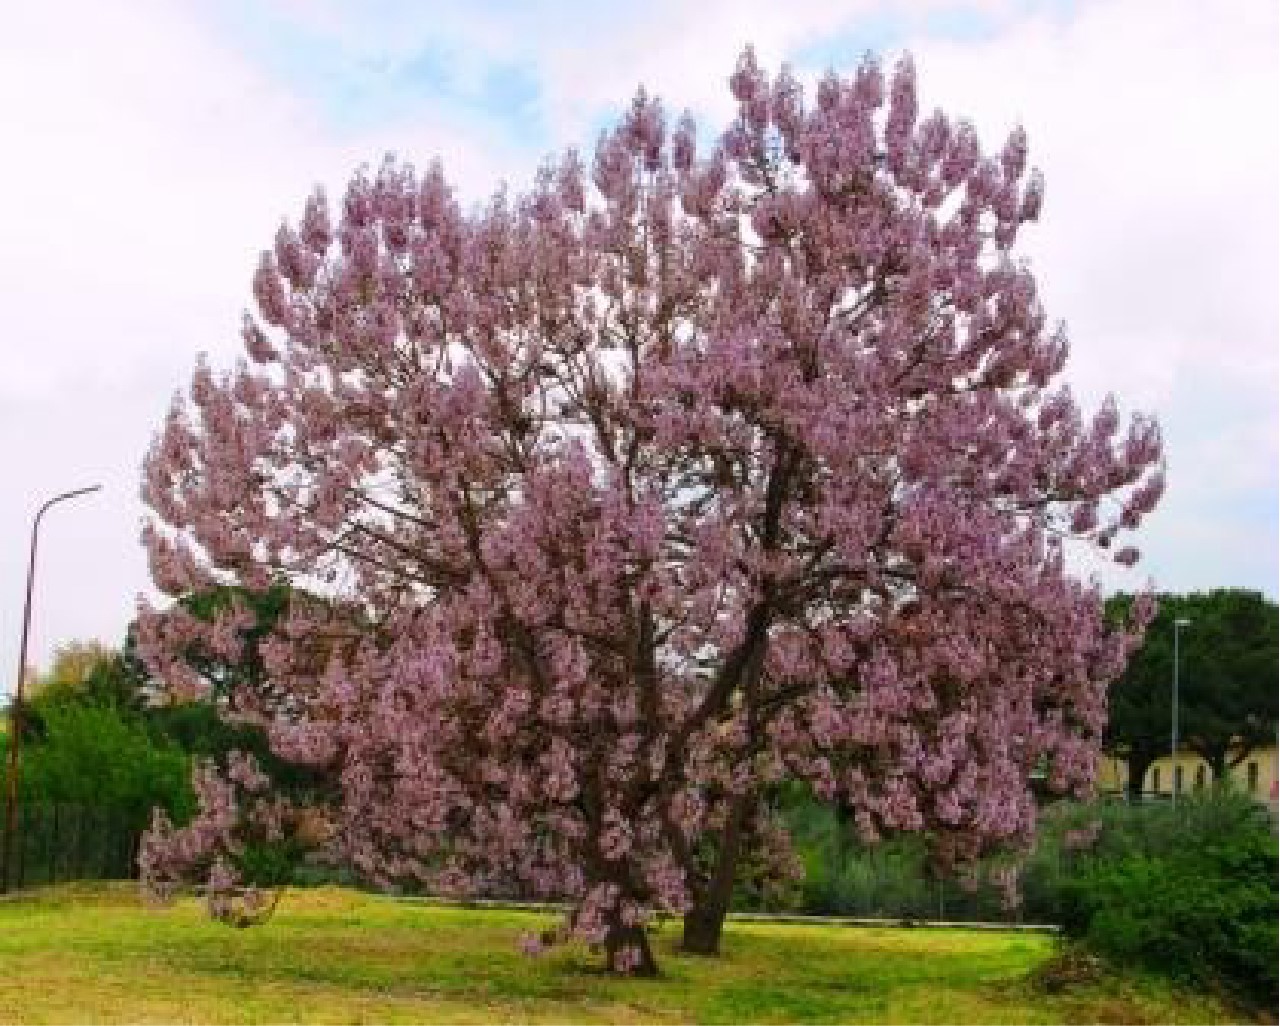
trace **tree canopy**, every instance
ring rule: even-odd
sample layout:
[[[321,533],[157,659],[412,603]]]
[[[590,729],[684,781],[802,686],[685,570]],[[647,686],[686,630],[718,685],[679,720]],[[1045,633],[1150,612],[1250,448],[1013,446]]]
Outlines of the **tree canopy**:
[[[1179,742],[1209,762],[1215,779],[1223,779],[1228,766],[1239,764],[1260,746],[1275,743],[1277,724],[1277,663],[1280,656],[1277,639],[1280,616],[1276,604],[1258,592],[1238,589],[1218,589],[1181,595],[1164,593],[1158,597],[1158,612],[1142,643],[1111,687],[1107,750],[1127,760],[1131,791],[1137,791],[1152,761],[1170,752],[1172,724],[1173,633],[1175,620],[1189,620],[1179,636]],[[1109,599],[1109,610],[1123,614],[1132,600],[1127,595]]]
[[[809,99],[789,71],[768,77],[748,50],[730,79],[737,115],[710,144],[642,91],[587,164],[575,151],[545,165],[531,190],[464,213],[436,163],[423,174],[393,159],[351,181],[335,221],[320,191],[261,257],[243,333],[248,362],[220,375],[201,362],[145,461],[146,543],[155,584],[174,595],[220,583],[257,590],[279,580],[326,590],[328,604],[292,602],[259,647],[268,688],[230,686],[225,711],[263,726],[278,757],[324,768],[340,781],[334,842],[367,878],[466,892],[508,881],[571,904],[564,931],[604,945],[614,969],[655,972],[643,925],[655,909],[686,913],[685,946],[713,951],[763,788],[794,778],[847,807],[864,836],[922,831],[943,866],[1028,840],[1035,822],[1029,770],[1043,764],[1054,791],[1087,791],[1105,719],[1105,692],[1135,635],[1104,623],[1098,591],[1067,573],[1063,549],[1074,544],[1130,566],[1139,556],[1123,539],[1157,503],[1163,487],[1159,428],[1146,416],[1123,423],[1113,399],[1086,417],[1059,378],[1068,352],[1064,331],[1048,324],[1031,270],[1012,253],[1021,226],[1039,216],[1043,186],[1020,128],[991,156],[967,122],[917,111],[914,67],[905,57],[888,78],[870,57],[850,77],[826,76]],[[209,621],[172,608],[139,619],[140,649],[175,694],[206,694],[211,685],[181,657],[195,645],[235,662],[254,614],[236,601]],[[185,832],[155,831],[146,868],[157,879],[234,845],[238,803],[269,810],[270,783],[250,759],[204,790],[207,810]],[[215,857],[211,883],[229,887],[235,875]]]

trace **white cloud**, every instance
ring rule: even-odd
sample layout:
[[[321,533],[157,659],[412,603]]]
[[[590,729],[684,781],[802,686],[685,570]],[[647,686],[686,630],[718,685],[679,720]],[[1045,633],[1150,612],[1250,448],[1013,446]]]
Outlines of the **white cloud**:
[[[1049,311],[1068,320],[1073,345],[1068,375],[1090,402],[1113,389],[1127,406],[1156,412],[1165,429],[1170,476],[1167,497],[1140,540],[1147,557],[1133,573],[1104,579],[1133,586],[1152,573],[1161,587],[1176,590],[1234,584],[1276,592],[1277,342],[1280,332],[1275,286],[1280,277],[1280,47],[1280,15],[1271,3],[1091,2],[1069,18],[1031,17],[980,43],[914,42],[925,101],[970,114],[992,144],[1017,121],[1027,125],[1033,158],[1048,178],[1044,219],[1026,238]]]
[[[1265,3],[1138,2],[1092,3],[1067,22],[1046,16],[1033,18],[986,42],[964,45],[923,41],[915,46],[926,97],[970,114],[993,143],[1018,120],[1028,125],[1033,159],[1045,169],[1048,185],[1044,224],[1032,231],[1029,249],[1043,275],[1050,306],[1068,315],[1076,341],[1073,372],[1090,392],[1112,382],[1146,403],[1170,395],[1174,376],[1206,364],[1239,379],[1245,388],[1265,374],[1270,389],[1277,369],[1275,284],[1280,268],[1276,231],[1280,156],[1277,145],[1277,8]]]
[[[338,189],[355,167],[391,149],[422,161],[444,152],[466,195],[479,199],[499,176],[523,167],[522,158],[483,120],[458,125],[445,110],[337,136],[314,97],[297,96],[213,37],[189,9],[157,2],[124,5],[30,4],[7,10],[0,38],[0,123],[6,126],[6,160],[0,164],[0,308],[6,312],[0,338],[0,452],[4,453],[5,497],[0,513],[0,578],[11,583],[0,597],[0,692],[11,687],[16,661],[29,519],[45,496],[99,480],[107,492],[50,512],[42,537],[30,659],[44,664],[59,641],[91,635],[118,642],[147,576],[137,537],[142,509],[137,499],[139,461],[175,390],[185,386],[198,351],[225,365],[238,349],[237,329],[258,250],[269,244],[281,216],[295,215],[316,180]]]

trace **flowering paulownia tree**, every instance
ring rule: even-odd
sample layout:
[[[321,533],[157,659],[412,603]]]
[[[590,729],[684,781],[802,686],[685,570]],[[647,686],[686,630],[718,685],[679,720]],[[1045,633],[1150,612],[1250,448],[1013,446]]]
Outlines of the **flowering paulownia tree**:
[[[423,176],[392,160],[352,181],[335,220],[317,192],[296,227],[282,226],[253,278],[259,316],[244,321],[248,363],[219,377],[201,363],[146,460],[144,494],[155,516],[146,533],[155,583],[172,595],[220,583],[323,582],[335,602],[292,609],[261,645],[268,681],[226,697],[227,712],[263,724],[280,756],[328,768],[340,782],[333,844],[373,881],[415,880],[445,891],[507,887],[570,900],[565,933],[603,944],[615,969],[654,972],[643,925],[655,909],[685,913],[685,947],[713,953],[743,849],[784,851],[759,802],[771,782],[796,778],[849,807],[863,833],[924,831],[941,863],[956,866],[1027,840],[1035,822],[1028,773],[1045,765],[1052,789],[1087,791],[1105,718],[1105,691],[1134,636],[1105,627],[1098,593],[1068,574],[1063,551],[1073,543],[1132,564],[1138,553],[1118,540],[1157,503],[1163,484],[1158,426],[1139,416],[1123,428],[1113,401],[1086,419],[1058,378],[1068,352],[1062,329],[1048,329],[1031,272],[1010,254],[1021,225],[1037,217],[1043,188],[1018,129],[995,157],[985,156],[969,123],[917,112],[912,63],[903,59],[887,83],[871,58],[849,80],[828,74],[809,103],[787,70],[770,80],[747,51],[730,80],[739,113],[718,141],[700,151],[688,117],[669,128],[658,104],[641,93],[586,167],[574,152],[544,168],[531,192],[464,214],[435,165]],[[197,645],[235,659],[246,615],[233,608],[210,624],[153,613],[143,617],[144,651],[177,694],[202,688],[179,655]],[[232,787],[211,818],[151,837],[147,871],[159,877],[235,841]]]

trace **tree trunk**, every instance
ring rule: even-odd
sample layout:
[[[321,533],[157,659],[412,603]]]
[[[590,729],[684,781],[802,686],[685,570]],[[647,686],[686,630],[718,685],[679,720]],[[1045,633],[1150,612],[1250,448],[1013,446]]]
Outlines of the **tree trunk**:
[[[683,922],[682,950],[686,953],[713,956],[718,955],[725,917],[728,910],[728,900],[708,895],[685,914]]]
[[[1228,766],[1233,769],[1243,764],[1256,750],[1254,745],[1250,744],[1246,744],[1236,749],[1235,753],[1225,749],[1223,754],[1224,768]],[[1269,738],[1267,743],[1274,743]]]
[[[652,953],[647,934],[643,926],[617,924],[610,927],[605,939],[606,955],[610,968],[635,976],[652,978],[658,976],[658,967]],[[619,959],[619,953],[624,953],[621,963]]]
[[[741,850],[745,823],[752,800],[748,795],[735,798],[720,844],[714,871],[706,887],[694,895],[694,905],[684,917],[682,948],[686,953],[718,956],[724,921],[730,906],[738,861]]]
[[[1156,757],[1153,753],[1142,751],[1129,753],[1125,759],[1127,775],[1125,787],[1127,796],[1131,800],[1140,800],[1142,796],[1142,785],[1147,772]]]

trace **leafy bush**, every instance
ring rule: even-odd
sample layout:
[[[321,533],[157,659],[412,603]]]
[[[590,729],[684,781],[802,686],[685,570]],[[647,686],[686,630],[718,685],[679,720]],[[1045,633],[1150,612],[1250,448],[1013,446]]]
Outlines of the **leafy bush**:
[[[1227,790],[1189,796],[1174,807],[1167,803],[1055,803],[1043,809],[1035,848],[1021,864],[1021,917],[1027,921],[1064,924],[1067,934],[1089,951],[1181,979],[1222,984],[1253,1000],[1276,1000],[1277,842],[1269,815],[1247,796]],[[870,848],[860,843],[852,827],[833,807],[799,791],[784,793],[779,805],[806,871],[793,910],[813,914],[1000,920],[1012,918],[990,887],[971,892],[931,875],[922,837],[890,839]]]
[[[792,837],[792,845],[803,866],[804,875],[787,910],[813,915],[888,917],[914,920],[949,919],[1011,920],[1020,914],[1001,906],[1000,895],[992,888],[964,889],[954,880],[939,876],[931,871],[926,840],[918,834],[889,838],[870,846],[861,841],[848,817],[831,804],[817,799],[802,787],[786,788],[777,798],[778,811]],[[759,906],[750,902],[748,893],[740,893],[737,908],[753,910]]]
[[[146,674],[131,655],[106,651],[99,646],[72,644],[61,650],[53,671],[13,720],[23,742],[20,787],[24,804],[36,810],[66,805],[98,813],[136,833],[145,827],[155,806],[162,807],[173,819],[186,820],[194,812],[195,800],[190,784],[190,761],[186,752],[148,724],[145,692]],[[6,747],[6,739],[0,737],[0,748]]]
[[[295,839],[283,838],[277,841],[259,841],[246,844],[234,862],[238,878],[246,883],[261,887],[277,887],[298,882],[298,868],[303,864],[304,851]]]
[[[24,801],[40,804],[64,803],[121,810],[140,828],[149,820],[152,807],[160,806],[176,819],[188,819],[194,808],[188,756],[174,745],[156,741],[141,722],[121,713],[116,707],[74,702],[43,703],[40,708],[41,738],[23,749],[21,788]]]
[[[253,756],[277,789],[291,796],[308,795],[332,786],[332,780],[320,771],[282,760],[271,751],[264,731],[256,726],[226,723],[209,702],[192,702],[146,709],[143,715],[154,738],[161,744],[170,744],[195,757],[220,759],[234,749]]]
[[[1061,888],[1061,919],[1066,932],[1112,960],[1140,966],[1181,979],[1223,984],[1254,1000],[1275,1003],[1277,996],[1277,841],[1268,814],[1245,796],[1224,790],[1210,795],[1189,797],[1176,807],[1148,805],[1105,810],[1096,846],[1079,860]]]

